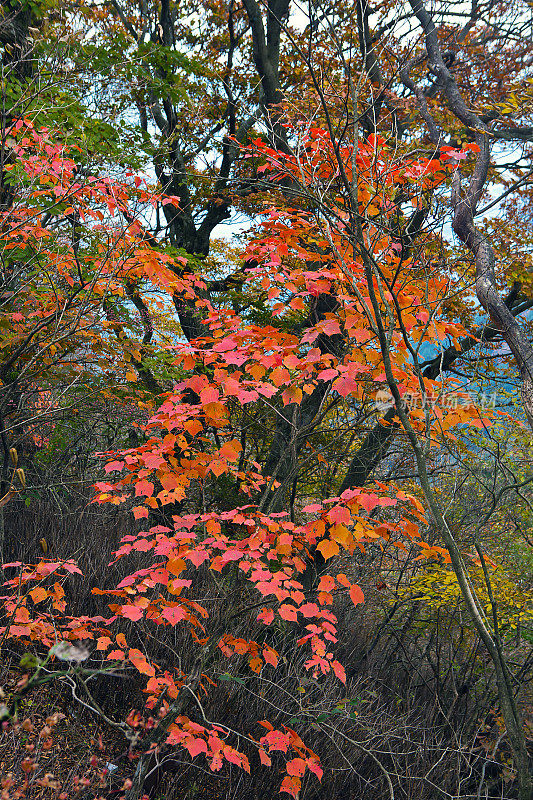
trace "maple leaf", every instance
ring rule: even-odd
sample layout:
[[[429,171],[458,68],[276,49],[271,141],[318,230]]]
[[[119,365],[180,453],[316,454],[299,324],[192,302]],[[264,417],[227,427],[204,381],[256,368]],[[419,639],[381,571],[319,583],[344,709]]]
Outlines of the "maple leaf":
[[[354,379],[348,376],[343,375],[337,378],[332,384],[332,388],[339,393],[342,397],[346,397],[353,392],[357,392],[359,387],[358,382]]]
[[[243,555],[242,551],[234,549],[229,549],[222,555],[221,559],[224,564],[233,561],[240,560]]]
[[[135,495],[138,496],[142,496],[142,495],[150,497],[153,495],[154,488],[154,484],[148,481],[144,480],[139,480],[135,485]]]
[[[191,420],[186,420],[184,423],[184,428],[190,435],[194,437],[203,430],[203,425],[199,420],[193,419]]]
[[[328,520],[333,523],[343,523],[346,525],[350,524],[351,520],[351,516],[349,510],[344,506],[335,505],[329,510],[327,514]]]
[[[258,674],[259,674],[263,665],[263,664],[262,660],[258,657],[253,657],[249,659],[249,665],[252,670]]]
[[[334,320],[329,320],[321,324],[322,329],[325,334],[329,336],[333,336],[333,335],[341,333],[341,329],[339,323]]]
[[[147,508],[141,506],[137,506],[132,509],[133,514],[135,519],[147,518],[149,516],[149,512]]]
[[[299,611],[306,617],[311,617],[319,615],[319,609],[317,605],[313,603],[306,603],[299,607]]]
[[[272,725],[264,720],[259,723],[271,729],[269,731],[265,736],[261,738],[260,743],[264,743],[268,744],[270,752],[279,751],[286,753],[291,743],[290,736],[282,731],[274,729]]]
[[[210,471],[217,477],[228,471],[228,467],[226,462],[221,460],[212,460],[209,466]]]
[[[191,561],[196,567],[200,566],[203,562],[209,558],[209,553],[206,551],[198,549],[198,550],[189,551],[186,555],[187,559]]]
[[[332,576],[328,575],[323,575],[320,579],[318,587],[319,591],[331,592],[335,587],[335,581]]]
[[[320,781],[323,776],[323,771],[316,757],[309,757],[306,761],[308,769],[312,772],[317,776]]]
[[[318,512],[322,510],[322,505],[317,503],[312,503],[314,504],[305,505],[307,506],[303,507],[302,511],[309,513],[313,513]]]
[[[351,587],[351,583],[347,577],[344,573],[338,573],[336,577],[338,583],[346,587],[346,588],[350,588]]]
[[[237,440],[233,440],[225,443],[220,450],[220,457],[232,462],[239,460],[239,454],[242,449],[242,445]]]
[[[142,552],[146,552],[153,548],[153,542],[146,539],[140,539],[133,543],[132,548],[137,551]]]
[[[287,384],[291,382],[290,374],[287,369],[282,367],[278,367],[272,371],[270,378],[274,385],[278,387],[283,384]]]

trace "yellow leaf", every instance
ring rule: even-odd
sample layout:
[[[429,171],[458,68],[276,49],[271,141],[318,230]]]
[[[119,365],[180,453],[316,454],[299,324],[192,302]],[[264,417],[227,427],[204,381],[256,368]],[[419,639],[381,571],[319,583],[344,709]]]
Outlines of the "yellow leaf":
[[[337,524],[332,526],[330,532],[332,537],[335,541],[339,543],[346,549],[353,542],[353,538],[350,532],[346,526],[342,524]]]

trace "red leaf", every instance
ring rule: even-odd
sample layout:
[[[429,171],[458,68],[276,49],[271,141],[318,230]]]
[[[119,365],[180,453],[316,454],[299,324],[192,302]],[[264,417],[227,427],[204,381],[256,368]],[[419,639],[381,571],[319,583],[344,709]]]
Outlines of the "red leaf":
[[[154,487],[153,483],[145,480],[141,480],[135,484],[135,496],[145,496],[150,497],[153,495]]]
[[[297,777],[286,777],[282,782],[280,789],[280,792],[284,792],[290,794],[292,797],[297,798],[301,787],[301,780]]]
[[[303,512],[312,513],[319,512],[323,509],[322,508],[321,504],[315,503],[304,506],[302,510]]]
[[[167,607],[162,610],[161,616],[168,621],[173,625],[176,625],[180,621],[187,618],[187,612],[180,605],[175,607]]]
[[[237,550],[233,549],[229,549],[223,554],[221,558],[223,563],[225,564],[231,561],[235,561],[241,559],[243,555],[242,551]]]
[[[104,468],[105,472],[108,473],[112,471],[120,471],[124,468],[125,464],[125,462],[121,461],[114,461],[106,464]]]
[[[319,614],[319,609],[317,605],[313,603],[306,603],[299,608],[299,610],[305,617],[310,618],[315,616]]]
[[[331,666],[335,674],[340,681],[345,684],[346,682],[346,674],[344,668],[338,661],[334,660],[331,662]]]
[[[332,576],[328,575],[323,575],[320,580],[318,587],[318,591],[331,592],[335,587],[335,581]]]
[[[322,331],[329,336],[342,333],[341,332],[339,323],[333,320],[329,320],[322,325]]]
[[[187,554],[187,558],[197,567],[201,565],[205,560],[209,558],[209,554],[205,551],[200,550],[196,551],[191,551]]]
[[[326,381],[334,379],[338,377],[339,374],[337,369],[330,368],[320,371],[317,376],[317,379]]]
[[[364,595],[361,589],[358,585],[354,584],[350,587],[349,594],[351,599],[354,605],[364,602]]]
[[[203,753],[207,754],[208,749],[207,744],[205,740],[200,738],[191,738],[184,742],[185,747],[193,758],[197,756],[198,754]]]
[[[121,608],[121,616],[122,616],[133,621],[137,621],[143,617],[143,611],[138,607],[134,605],[122,605]]]
[[[135,519],[146,518],[148,517],[149,513],[148,509],[142,506],[137,506],[132,509],[133,511],[134,517]]]
[[[366,511],[370,513],[380,502],[380,498],[376,494],[372,493],[370,494],[359,494],[358,500],[360,504]]]
[[[320,781],[323,775],[323,771],[319,764],[319,762],[313,758],[307,758],[307,765],[310,771],[314,773],[318,778]]]
[[[262,653],[264,659],[266,663],[270,664],[274,667],[277,667],[278,663],[278,655],[276,651],[272,648],[265,646]]]
[[[274,613],[272,609],[263,608],[261,612],[257,616],[257,621],[262,621],[265,625],[269,625],[273,622],[274,618]]]
[[[140,650],[131,648],[128,653],[128,657],[132,664],[137,668],[140,673],[153,677],[155,676],[155,671],[154,667],[150,665],[147,661],[145,657]]]

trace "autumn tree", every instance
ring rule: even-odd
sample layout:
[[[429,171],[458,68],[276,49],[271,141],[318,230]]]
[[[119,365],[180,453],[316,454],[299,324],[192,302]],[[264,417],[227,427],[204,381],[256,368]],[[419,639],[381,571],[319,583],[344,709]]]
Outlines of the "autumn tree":
[[[522,200],[532,133],[529,84],[531,15],[521,4],[441,5],[430,11],[421,3],[358,4],[352,9],[310,3],[304,15],[285,1],[241,4],[127,4],[86,6],[57,15],[51,25],[73,39],[69,57],[90,92],[80,104],[93,125],[120,120],[122,140],[135,144],[137,165],[156,177],[152,211],[139,220],[124,197],[111,201],[127,230],[133,229],[135,256],[124,257],[123,242],[110,241],[104,261],[123,259],[97,306],[108,328],[85,307],[79,318],[104,350],[112,339],[129,355],[137,399],[153,408],[140,445],[112,455],[105,471],[120,474],[97,484],[99,502],[129,503],[148,530],[125,537],[116,558],[146,552],[147,563],[111,592],[113,617],[141,624],[185,628],[197,646],[188,662],[163,671],[111,625],[53,623],[63,636],[97,638],[97,651],[131,662],[148,680],[151,705],[164,711],[137,736],[138,765],[128,797],[141,797],[161,746],[183,745],[192,757],[204,753],[214,771],[225,761],[249,768],[246,755],[225,740],[231,732],[205,716],[202,695],[221,672],[218,658],[241,655],[259,677],[280,658],[268,634],[271,625],[298,624],[298,645],[309,650],[304,667],[315,675],[347,676],[335,650],[338,628],[333,599],[345,593],[355,606],[363,600],[358,584],[335,564],[342,550],[353,559],[374,542],[418,549],[418,557],[445,561],[495,671],[501,710],[518,777],[518,797],[529,799],[531,784],[522,699],[517,699],[496,616],[486,613],[492,587],[489,560],[477,538],[474,562],[446,513],[429,464],[437,448],[477,449],[467,432],[493,426],[496,412],[471,396],[481,382],[519,378],[523,408],[530,421],[533,360],[525,313],[533,304],[520,254],[529,259]],[[283,789],[296,797],[308,772],[321,773],[316,755],[300,732],[266,723],[267,734],[248,741],[267,766],[275,749],[289,755]],[[30,605],[10,600],[9,613],[18,615],[17,637],[38,634],[48,646],[53,624]],[[237,587],[243,595],[235,616],[245,615],[258,604],[261,635],[237,637],[223,609]],[[221,587],[216,615],[199,603],[193,588],[202,564],[210,576],[238,574]],[[389,466],[397,441],[412,463],[416,491],[410,491]],[[220,224],[239,213],[248,221],[237,248],[216,240]],[[48,568],[37,566],[11,581],[16,590],[46,577]],[[142,326],[125,341],[121,315],[137,310]],[[162,320],[174,314],[174,338],[170,342],[158,321],[153,291],[162,305]],[[76,264],[76,236],[90,232],[69,209],[73,232],[72,265]],[[381,763],[383,785],[393,794],[391,775]],[[105,181],[98,183],[99,201],[110,195]],[[38,600],[59,603],[53,589]]]

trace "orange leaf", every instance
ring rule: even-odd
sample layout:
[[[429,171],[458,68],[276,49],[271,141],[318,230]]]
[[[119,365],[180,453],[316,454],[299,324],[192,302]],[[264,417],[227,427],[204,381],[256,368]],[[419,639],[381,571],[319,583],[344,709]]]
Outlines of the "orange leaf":
[[[283,391],[282,396],[283,404],[286,405],[293,403],[300,404],[302,400],[303,394],[301,388],[294,386],[292,386]]]
[[[137,669],[141,673],[153,678],[155,675],[155,671],[154,667],[150,665],[139,649],[129,648],[128,657],[131,662]]]
[[[350,587],[349,594],[351,599],[354,605],[364,602],[364,595],[361,589],[358,585],[354,584]]]
[[[186,569],[186,564],[184,560],[180,558],[172,558],[167,562],[166,567],[169,572],[176,576],[180,575],[183,570]]]
[[[203,430],[203,424],[198,420],[192,419],[194,420],[188,420],[184,423],[184,427],[187,432],[192,436],[194,436],[198,433]]]
[[[217,459],[212,461],[208,468],[213,472],[214,475],[218,477],[222,474],[228,471],[227,464],[223,461]]]
[[[49,591],[41,587],[37,587],[29,592],[30,595],[34,603],[36,604],[41,602],[49,597]]]
[[[242,449],[241,443],[236,440],[234,440],[225,443],[220,449],[220,456],[225,459],[232,462],[237,461],[239,457],[239,454]]]
[[[261,669],[263,665],[262,659],[258,657],[254,657],[249,659],[249,665],[252,670],[256,673],[260,673]]]

